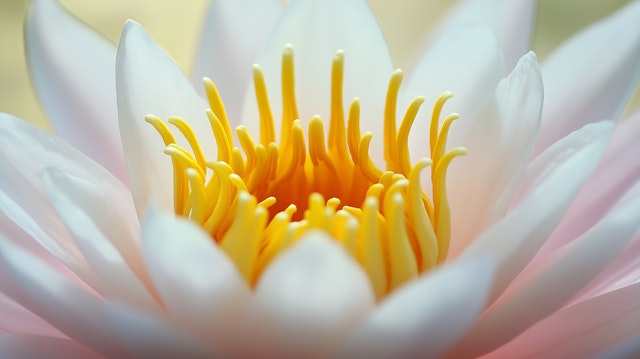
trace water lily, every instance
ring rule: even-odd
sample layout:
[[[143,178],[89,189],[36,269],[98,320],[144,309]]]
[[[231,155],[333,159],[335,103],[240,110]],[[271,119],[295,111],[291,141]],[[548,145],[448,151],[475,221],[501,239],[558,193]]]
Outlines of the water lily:
[[[294,1],[286,7],[277,2],[213,1],[205,28],[194,76],[211,78],[194,85],[137,22],[127,22],[117,49],[64,11],[54,0],[36,0],[26,26],[27,49],[33,80],[58,135],[52,135],[11,116],[2,114],[0,176],[1,354],[6,357],[164,358],[261,357],[539,357],[630,356],[639,352],[638,259],[640,215],[640,162],[637,158],[640,112],[617,122],[640,73],[640,33],[632,31],[640,15],[640,2],[635,2],[568,40],[539,67],[535,54],[526,52],[536,2],[463,1],[439,28],[427,52],[407,74],[394,69],[377,23],[364,1]]]

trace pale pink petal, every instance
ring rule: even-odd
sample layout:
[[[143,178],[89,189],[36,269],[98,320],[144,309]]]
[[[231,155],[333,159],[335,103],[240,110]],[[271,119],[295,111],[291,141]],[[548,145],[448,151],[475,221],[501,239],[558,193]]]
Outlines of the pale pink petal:
[[[604,20],[591,26],[566,42],[547,59],[542,67],[546,93],[541,132],[536,152],[539,152],[572,131],[592,122],[604,120],[616,121],[621,113],[638,81],[640,74],[640,31],[637,31],[640,17],[640,2],[636,1]]]
[[[332,60],[337,50],[345,50],[344,91],[343,97],[345,112],[352,99],[358,97],[361,101],[361,130],[374,132],[374,143],[382,144],[383,113],[384,101],[389,79],[393,69],[388,49],[373,14],[364,0],[343,1],[339,0],[301,0],[293,2],[287,7],[264,52],[259,56],[258,63],[264,71],[271,104],[275,119],[279,121],[282,111],[281,88],[280,84],[281,72],[281,57],[285,45],[290,44],[294,46],[297,97],[300,119],[306,132],[308,124],[313,115],[319,114],[325,122],[327,130],[330,117],[331,71]],[[245,97],[242,121],[257,139],[259,119],[254,91],[251,86]],[[380,146],[374,145],[378,154],[382,154]]]
[[[7,359],[32,359],[36,358],[59,359],[79,358],[88,359],[105,359],[94,351],[76,342],[64,339],[35,335],[19,335],[4,333],[0,333],[0,357]]]
[[[640,333],[636,333],[630,337],[631,338],[615,344],[597,353],[593,358],[602,359],[632,359],[640,357]]]
[[[247,0],[213,0],[209,6],[206,20],[201,37],[194,72],[194,83],[199,83],[204,76],[213,80],[225,105],[226,111],[233,128],[240,124],[242,104],[245,92],[251,88],[251,67],[257,60],[259,54],[265,47],[284,10],[284,4],[278,0],[255,1]]]
[[[122,151],[122,147],[117,122],[116,94],[115,89],[115,46],[70,14],[55,0],[37,0],[33,4],[26,22],[25,32],[27,57],[32,79],[41,101],[58,135],[105,167],[124,183],[128,182]]]
[[[119,124],[132,191],[139,216],[145,211],[149,200],[154,199],[164,208],[168,210],[173,208],[172,166],[170,157],[163,153],[165,146],[160,135],[145,120],[146,114],[154,114],[164,121],[173,116],[179,116],[188,122],[201,137],[201,145],[205,155],[215,157],[216,151],[211,130],[205,112],[208,107],[205,102],[197,93],[183,72],[163,50],[159,47],[142,27],[133,21],[128,21],[123,29],[116,61],[116,80]],[[189,148],[184,140],[179,143]],[[176,139],[182,139],[178,133]]]
[[[374,297],[369,281],[361,267],[332,239],[323,232],[310,232],[303,237],[290,249],[278,257],[263,273],[257,285],[250,311],[255,336],[248,347],[251,356],[287,358],[307,357],[325,352],[354,325],[373,309]]]
[[[487,257],[454,262],[405,285],[385,299],[367,319],[346,336],[339,349],[339,357],[350,358],[436,358],[441,356],[464,332],[482,311],[489,293],[494,273],[494,262]]]
[[[245,307],[250,298],[251,291],[234,265],[205,232],[186,220],[163,214],[152,205],[145,216],[142,238],[145,258],[156,287],[166,307],[169,316],[184,327],[197,335],[221,348],[231,340],[230,335],[237,335],[233,330],[234,320]]]
[[[468,0],[461,3],[449,16],[442,25],[443,30],[459,26],[469,26],[483,24],[488,25],[498,37],[501,47],[505,54],[505,61],[508,69],[512,69],[518,61],[530,48],[530,44],[537,3],[535,0],[514,1],[510,0]]]
[[[543,100],[543,86],[539,68],[534,54],[530,53],[522,58],[512,73],[500,82],[496,90],[494,99],[475,122],[461,145],[468,149],[468,155],[455,160],[449,172],[448,189],[452,214],[452,239],[450,253],[455,256],[485,228],[499,218],[504,216],[516,185],[523,173],[532,153],[538,130]]]
[[[6,332],[25,336],[34,335],[39,335],[60,338],[67,338],[65,335],[41,318],[31,312],[4,294],[0,292],[0,332]]]

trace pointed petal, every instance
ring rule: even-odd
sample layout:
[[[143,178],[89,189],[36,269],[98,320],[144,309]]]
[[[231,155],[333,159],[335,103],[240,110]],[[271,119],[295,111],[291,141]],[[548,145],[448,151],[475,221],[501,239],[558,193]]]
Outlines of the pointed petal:
[[[366,274],[343,249],[323,232],[312,232],[304,236],[289,250],[278,257],[263,273],[257,285],[251,309],[256,336],[252,353],[270,353],[274,357],[307,357],[311,354],[317,355],[327,350],[372,309],[374,304],[374,296]]]
[[[32,335],[28,336],[5,333],[0,333],[0,357],[10,359],[28,359],[37,358],[60,359],[76,358],[97,359],[104,359],[104,357],[76,342],[71,341],[67,339],[54,338],[43,336]]]
[[[213,0],[209,6],[207,17],[201,37],[194,72],[194,83],[198,83],[204,76],[212,79],[216,85],[224,102],[227,114],[232,128],[237,127],[240,123],[243,96],[247,90],[251,88],[251,67],[257,60],[260,53],[265,47],[284,10],[283,2],[276,0],[258,1],[242,0]]]
[[[159,134],[143,118],[148,114],[154,114],[164,121],[173,116],[178,116],[189,122],[196,134],[212,134],[205,113],[206,105],[204,101],[197,93],[183,72],[153,40],[141,26],[133,21],[128,21],[123,29],[116,61],[116,80],[119,123],[135,205],[140,217],[147,207],[148,201],[153,198],[166,210],[172,209],[172,172],[171,159],[163,153],[165,146]],[[205,154],[214,156],[216,151],[211,140],[200,143]],[[179,142],[189,149],[185,141]]]
[[[516,186],[530,158],[537,135],[543,100],[543,85],[535,54],[530,53],[522,58],[512,73],[500,82],[496,90],[495,99],[476,120],[462,145],[468,149],[468,155],[455,161],[449,171],[449,195],[452,214],[452,239],[450,253],[455,256],[480,232],[498,218],[504,216]]]
[[[532,36],[533,23],[537,2],[536,0],[515,1],[503,0],[468,0],[461,3],[451,15],[445,21],[440,31],[459,26],[469,26],[483,24],[488,25],[496,35],[505,54],[505,61],[508,69],[512,69],[520,57],[524,55],[530,47],[530,43]]]
[[[212,240],[208,235],[192,224],[182,219],[163,214],[152,205],[145,216],[142,238],[144,255],[156,287],[171,317],[184,327],[220,348],[231,340],[229,336],[234,335],[233,326],[234,320],[247,304],[250,297],[250,292],[248,287],[234,265]]]
[[[494,262],[488,258],[475,258],[449,264],[433,273],[429,273],[399,289],[383,302],[367,319],[348,334],[339,348],[339,357],[350,358],[438,358],[459,338],[481,312],[489,293],[494,272]]]
[[[115,46],[67,12],[56,0],[39,0],[34,2],[26,22],[25,32],[27,56],[33,82],[43,105],[57,133],[66,141],[101,164],[124,183],[128,182],[117,121],[115,82]]]
[[[546,99],[543,114],[541,134],[536,151],[539,152],[570,132],[592,122],[604,120],[616,121],[621,113],[638,81],[640,74],[640,31],[635,31],[640,14],[640,2],[635,2],[602,21],[593,25],[567,41],[547,59],[543,65],[543,75],[546,92]]]

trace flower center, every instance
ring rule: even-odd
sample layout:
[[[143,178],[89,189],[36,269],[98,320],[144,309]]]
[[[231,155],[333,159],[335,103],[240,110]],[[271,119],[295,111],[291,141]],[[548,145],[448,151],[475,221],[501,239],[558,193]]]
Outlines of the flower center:
[[[448,130],[458,114],[451,114],[438,127],[442,108],[452,94],[446,91],[437,100],[432,113],[430,132],[431,159],[422,159],[412,166],[408,148],[408,135],[424,98],[419,96],[409,105],[400,126],[396,128],[396,104],[403,73],[397,69],[391,76],[386,99],[384,118],[384,144],[385,172],[376,167],[369,156],[370,133],[360,134],[358,98],[352,101],[345,121],[342,96],[344,53],[339,50],[333,59],[331,85],[331,115],[327,143],[322,118],[314,115],[308,126],[306,139],[298,114],[294,88],[293,47],[286,46],[282,58],[282,86],[283,112],[280,141],[276,140],[274,120],[270,107],[263,73],[258,65],[254,65],[253,76],[260,117],[260,136],[258,145],[243,125],[235,129],[242,150],[235,146],[224,106],[212,81],[203,79],[210,107],[206,111],[218,148],[217,159],[206,158],[201,149],[195,134],[186,121],[174,116],[168,120],[187,139],[190,149],[177,145],[172,133],[160,119],[150,114],[145,118],[161,135],[166,146],[165,151],[172,159],[174,175],[174,209],[176,214],[189,218],[206,230],[235,263],[248,283],[255,284],[265,267],[279,254],[310,230],[324,230],[343,246],[366,271],[378,299],[403,283],[432,268],[446,258],[450,235],[450,216],[445,187],[447,167],[453,158],[466,153],[465,149],[457,147],[445,153]],[[431,166],[432,200],[423,192],[420,183],[420,173]]]

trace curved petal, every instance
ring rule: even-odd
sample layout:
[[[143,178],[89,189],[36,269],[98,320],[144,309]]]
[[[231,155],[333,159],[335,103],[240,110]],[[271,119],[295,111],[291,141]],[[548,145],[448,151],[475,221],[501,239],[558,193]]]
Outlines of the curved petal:
[[[32,335],[27,336],[4,333],[0,333],[0,357],[14,359],[29,359],[38,358],[61,359],[75,358],[98,359],[104,359],[104,357],[76,342],[71,341],[67,339],[53,338],[44,336]]]
[[[198,83],[203,77],[211,78],[215,83],[224,102],[227,113],[232,129],[240,124],[243,97],[252,82],[251,77],[251,67],[257,60],[260,53],[265,47],[284,10],[283,2],[276,0],[257,1],[245,0],[213,0],[209,6],[206,20],[201,37],[194,70],[194,82]]]
[[[152,206],[145,215],[142,238],[144,255],[155,285],[170,316],[184,327],[221,349],[231,341],[231,336],[235,335],[233,326],[234,320],[247,304],[251,294],[248,287],[234,265],[224,253],[213,243],[211,238],[197,227],[185,220],[162,214],[158,209]]]
[[[441,356],[464,332],[481,312],[489,293],[494,272],[494,262],[487,258],[475,258],[449,264],[433,273],[429,273],[397,290],[388,298],[363,322],[347,335],[338,350],[338,357],[351,358],[436,358]]]
[[[455,256],[479,233],[494,221],[504,216],[516,186],[523,173],[532,153],[538,131],[543,99],[543,85],[535,54],[530,53],[522,58],[512,73],[500,82],[495,93],[495,99],[476,120],[462,145],[468,149],[468,155],[455,161],[450,170],[448,187],[452,216],[452,237],[450,253]]]
[[[196,134],[206,134],[212,137],[210,126],[204,111],[209,107],[197,93],[183,72],[153,40],[141,26],[133,21],[128,20],[123,30],[116,60],[116,81],[119,124],[132,191],[139,218],[144,213],[150,199],[154,199],[166,210],[172,210],[172,196],[173,192],[171,159],[163,153],[165,146],[160,135],[144,120],[147,114],[154,114],[164,121],[173,116],[178,116],[189,122]],[[216,151],[213,140],[205,141],[200,144],[206,156],[215,156]],[[185,141],[178,141],[185,148],[189,148]]]
[[[488,25],[496,35],[505,54],[505,61],[508,69],[512,69],[516,64],[521,56],[525,54],[530,47],[537,2],[536,0],[513,1],[507,0],[468,0],[461,3],[443,23],[442,28],[447,29],[459,26],[469,26],[483,24]]]
[[[250,311],[256,337],[251,339],[253,351],[249,357],[281,357],[294,358],[316,356],[326,351],[374,307],[374,295],[367,277],[359,265],[337,244],[323,232],[310,232],[279,257],[264,271],[257,285]]]
[[[6,294],[0,292],[0,332],[5,332],[25,336],[39,335],[64,339],[68,338],[50,324],[7,296]]]
[[[543,113],[541,133],[536,152],[541,151],[570,132],[592,122],[604,120],[616,121],[621,113],[638,81],[640,74],[640,31],[635,31],[640,17],[640,2],[636,1],[604,20],[584,30],[566,42],[547,59],[542,67],[546,93],[546,99]]]
[[[425,108],[430,110],[437,99],[444,91],[454,92],[454,97],[447,102],[446,111],[459,113],[463,119],[454,124],[451,129],[448,143],[458,146],[473,123],[472,119],[476,117],[491,97],[495,88],[505,73],[503,55],[496,37],[486,26],[475,26],[470,28],[452,29],[442,34],[434,45],[421,59],[411,74],[406,87],[400,93],[399,108],[403,110],[415,96],[424,96],[426,100]],[[412,161],[428,157],[430,116],[414,123],[409,139]]]
[[[51,121],[59,136],[101,164],[124,183],[128,183],[117,122],[115,82],[115,46],[63,9],[57,0],[37,0],[33,4],[26,23],[25,31],[27,59],[35,87]]]
[[[292,44],[295,52],[296,95],[298,104],[299,116],[305,130],[313,115],[319,114],[327,125],[330,118],[331,72],[332,60],[337,50],[345,50],[344,89],[343,99],[348,103],[357,96],[361,101],[361,130],[375,133],[373,149],[377,149],[376,155],[381,155],[384,101],[389,78],[393,69],[389,52],[379,27],[371,11],[364,0],[302,0],[292,2],[287,8],[264,52],[260,55],[258,62],[264,71],[272,109],[277,120],[282,114],[282,100],[280,82],[282,52],[286,44]],[[252,132],[257,139],[259,117],[254,92],[251,87],[245,96],[242,121]]]

